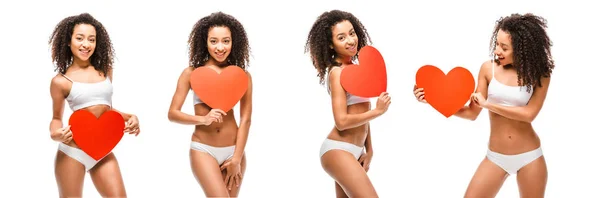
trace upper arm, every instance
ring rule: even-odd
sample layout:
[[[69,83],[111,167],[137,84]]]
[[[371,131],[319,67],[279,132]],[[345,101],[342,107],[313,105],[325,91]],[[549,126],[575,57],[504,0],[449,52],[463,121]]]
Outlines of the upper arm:
[[[106,76],[107,76],[107,79],[108,77],[110,81],[113,82],[113,69],[109,69]]]
[[[342,86],[340,82],[340,77],[342,69],[332,69],[329,73],[329,81],[325,83],[329,83],[330,87],[330,92],[332,105],[333,115],[334,113],[334,118],[336,121],[347,113],[346,93]]]
[[[51,81],[50,89],[50,93],[52,100],[53,119],[58,120],[62,120],[64,109],[65,92],[64,89],[67,80],[59,76],[55,76]]]
[[[181,110],[191,86],[190,83],[190,77],[193,70],[193,68],[192,67],[188,67],[183,70],[183,71],[179,77],[176,88],[176,90],[172,98],[172,101],[169,110]]]
[[[527,111],[531,113],[531,119],[535,118],[540,111],[544,103],[546,97],[550,82],[550,77],[543,77],[540,79],[542,87],[535,87],[535,89],[533,89],[533,93],[531,98],[527,105],[526,104]]]
[[[490,63],[490,61],[485,61],[481,66],[478,73],[476,89],[475,92],[477,93],[481,93],[482,96],[487,99],[487,95],[489,82],[490,77],[488,77],[488,73],[491,76],[491,75],[493,64]],[[476,104],[472,102],[469,104],[469,108],[474,111],[475,115],[479,115],[480,111],[481,112],[482,108],[476,105]]]
[[[252,78],[250,72],[246,72],[248,79],[248,86],[246,91],[240,101],[240,119],[245,120],[249,120],[251,116],[252,110],[252,86],[253,88],[252,82]]]

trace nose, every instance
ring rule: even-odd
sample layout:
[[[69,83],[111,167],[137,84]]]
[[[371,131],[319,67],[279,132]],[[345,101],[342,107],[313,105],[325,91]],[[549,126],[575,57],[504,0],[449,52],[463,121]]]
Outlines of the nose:
[[[82,45],[84,46],[82,47],[88,48],[90,43],[89,42],[88,40],[84,40]]]
[[[347,44],[352,46],[356,44],[355,40],[352,38],[348,38],[346,42]]]
[[[218,43],[216,47],[216,48],[218,51],[222,51],[224,48],[224,47],[222,43]]]

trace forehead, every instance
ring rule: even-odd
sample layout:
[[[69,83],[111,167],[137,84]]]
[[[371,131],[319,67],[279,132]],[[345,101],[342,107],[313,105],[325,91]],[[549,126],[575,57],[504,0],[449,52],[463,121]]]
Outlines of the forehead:
[[[229,28],[225,26],[214,26],[216,27],[211,27],[208,32],[208,36],[211,37],[229,37],[231,36],[231,32]]]
[[[502,30],[499,30],[496,36],[497,41],[501,43],[502,44],[510,45],[511,44],[510,35],[509,33]]]
[[[333,26],[332,29],[333,35],[338,35],[336,34],[344,33],[348,32],[353,29],[353,27],[351,23],[347,20],[344,20],[344,21],[338,23]]]
[[[74,35],[75,34],[91,35],[95,35],[96,34],[96,30],[95,29],[92,25],[86,24],[76,24],[73,30]]]

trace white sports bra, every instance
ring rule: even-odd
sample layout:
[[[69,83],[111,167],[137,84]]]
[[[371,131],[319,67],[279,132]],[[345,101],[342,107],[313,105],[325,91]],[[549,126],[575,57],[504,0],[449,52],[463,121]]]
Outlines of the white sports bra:
[[[104,104],[112,107],[112,101],[113,89],[112,84],[108,77],[103,81],[95,83],[87,83],[77,82],[72,80],[63,74],[62,76],[73,83],[69,94],[66,99],[72,111],[76,111],[80,109],[95,105]]]
[[[492,66],[492,79],[488,86],[488,92],[487,101],[498,104],[506,106],[523,106],[527,105],[533,93],[533,89],[531,92],[527,92],[526,86],[511,86],[505,85],[501,83],[495,79],[494,72],[496,65],[495,62]]]
[[[195,93],[195,92],[192,91],[193,99],[193,103],[194,105],[203,103]]]
[[[347,106],[349,106],[355,104],[366,102],[370,102],[370,99],[353,95],[347,92],[346,93]],[[332,70],[340,67],[335,67],[331,69],[326,75],[325,83],[326,83],[328,93],[331,94],[331,90],[329,80],[329,76]]]

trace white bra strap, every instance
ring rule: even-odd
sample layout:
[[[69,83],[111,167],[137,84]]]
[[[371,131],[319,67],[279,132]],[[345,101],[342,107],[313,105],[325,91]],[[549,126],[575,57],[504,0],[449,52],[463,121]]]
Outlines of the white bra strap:
[[[63,74],[60,74],[68,80],[72,82],[73,82],[70,78]]]

